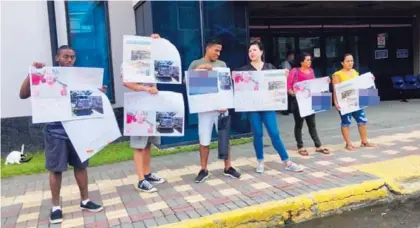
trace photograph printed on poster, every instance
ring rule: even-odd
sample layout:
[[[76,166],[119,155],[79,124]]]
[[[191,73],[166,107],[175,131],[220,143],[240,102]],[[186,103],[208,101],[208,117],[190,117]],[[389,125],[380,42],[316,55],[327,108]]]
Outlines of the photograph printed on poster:
[[[259,89],[259,82],[256,80],[254,80],[253,75],[251,72],[235,72],[233,78],[235,82],[235,86],[234,90],[237,91],[258,91]]]
[[[97,116],[99,117],[104,115],[103,103],[101,93],[99,90],[70,90],[70,98],[72,114],[73,117],[91,116],[93,117]]]
[[[155,125],[156,125],[154,121],[156,113],[157,112],[151,111],[127,111],[126,118],[126,126],[125,130],[127,134],[133,133],[135,134],[144,135],[151,134],[155,133]]]
[[[156,112],[156,131],[161,134],[172,134],[176,135],[184,133],[183,132],[183,124],[184,122],[182,114],[180,114],[176,112]]]
[[[231,90],[232,86],[232,81],[229,72],[218,72],[218,76],[220,84],[220,90],[224,90],[226,91]]]
[[[131,60],[130,64],[132,68],[136,69],[137,74],[139,74],[145,76],[151,76],[150,68],[151,60],[151,54],[150,50],[140,49],[134,49],[136,50],[131,50]]]
[[[154,61],[154,65],[155,77],[157,82],[167,82],[174,81],[179,82],[180,80],[180,70],[178,66],[172,61],[162,60],[156,60]]]
[[[68,95],[68,86],[64,83],[60,81],[59,76],[60,75],[58,70],[53,68],[46,68],[38,69],[32,68],[31,73],[30,79],[31,77],[32,90],[31,92],[33,97],[38,98],[57,98],[64,97]]]
[[[358,107],[359,105],[359,100],[357,96],[356,91],[355,89],[348,89],[350,90],[343,91],[341,94],[342,99],[344,99],[348,105],[348,107]]]

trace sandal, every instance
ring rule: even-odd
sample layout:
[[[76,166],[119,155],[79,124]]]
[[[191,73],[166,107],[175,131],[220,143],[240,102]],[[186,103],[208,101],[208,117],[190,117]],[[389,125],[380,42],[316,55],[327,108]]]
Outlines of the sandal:
[[[327,148],[319,147],[318,149],[317,147],[315,151],[323,154],[330,154],[330,152]]]
[[[308,156],[309,154],[307,150],[302,148],[300,149],[298,149],[298,153],[303,156]]]
[[[355,149],[355,147],[351,144],[346,144],[345,149],[347,149],[349,151],[354,151]]]
[[[361,146],[362,147],[375,147],[377,146],[373,143],[368,142],[364,143],[362,141]]]

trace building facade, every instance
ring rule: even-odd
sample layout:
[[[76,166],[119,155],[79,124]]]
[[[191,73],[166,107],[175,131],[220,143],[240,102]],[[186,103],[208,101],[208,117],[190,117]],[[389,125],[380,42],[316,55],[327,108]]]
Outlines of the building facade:
[[[371,71],[375,74],[379,90],[383,99],[397,99],[397,93],[391,89],[390,76],[401,74],[420,74],[420,4],[416,2],[395,3],[390,2],[340,3],[293,2],[199,1],[1,1],[1,37],[2,43],[1,80],[1,151],[3,156],[12,150],[18,150],[23,143],[29,152],[42,149],[43,145],[42,124],[35,125],[31,124],[31,107],[30,100],[21,100],[18,95],[21,83],[27,75],[28,67],[35,61],[44,62],[48,65],[53,65],[57,47],[68,43],[77,51],[76,65],[80,66],[104,68],[104,84],[108,86],[107,94],[112,102],[118,121],[122,127],[123,95],[126,91],[120,79],[120,65],[122,61],[123,35],[148,35],[158,33],[176,45],[181,55],[183,70],[187,69],[191,61],[203,57],[205,41],[213,37],[219,37],[223,43],[222,58],[232,70],[247,63],[247,45],[251,38],[260,39],[266,47],[265,56],[266,60],[275,64],[282,61],[287,50],[310,52],[314,57],[314,67],[318,76],[330,75],[339,66],[338,57],[345,52],[351,52],[355,55],[357,68],[362,72]],[[185,137],[163,138],[163,147],[198,142],[197,114],[186,114]],[[245,114],[233,112],[232,135],[240,136],[251,132]],[[185,85],[159,85],[159,90],[169,90],[183,93],[187,104]],[[325,15],[326,8],[335,13]],[[386,52],[387,58],[377,56]],[[385,39],[385,45],[377,45]]]

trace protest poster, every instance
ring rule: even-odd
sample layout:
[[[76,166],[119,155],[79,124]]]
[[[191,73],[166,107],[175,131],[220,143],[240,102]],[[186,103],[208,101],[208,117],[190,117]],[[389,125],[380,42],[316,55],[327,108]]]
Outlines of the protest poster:
[[[293,87],[298,104],[300,115],[302,118],[319,112],[326,111],[330,109],[332,100],[331,99],[332,95],[329,91],[329,85],[330,81],[329,77],[323,77],[321,78],[307,80],[295,83]]]
[[[181,84],[181,59],[178,50],[174,45],[164,38],[154,39],[150,37],[134,36],[125,35],[123,43],[123,62],[122,66],[123,72],[123,82],[148,83],[156,83],[177,84]]]
[[[213,68],[213,71],[201,70],[191,70],[186,72],[186,84],[188,97],[189,109],[189,113],[198,113],[212,111],[229,109],[234,107],[232,80],[229,68]]]
[[[104,114],[103,118],[87,119],[72,121],[62,121],[63,126],[79,157],[82,162],[87,160],[96,154],[109,144],[117,139],[122,136],[111,104],[107,96],[103,93],[100,94],[103,104]]]
[[[286,80],[287,82],[286,70],[268,70],[264,71],[237,71],[232,73],[234,84],[234,103],[235,111],[241,112],[256,111],[264,111],[287,110],[287,87]]]
[[[337,98],[338,105],[340,106],[340,111],[341,115],[343,115],[357,111],[364,108],[368,106],[377,105],[379,102],[379,98],[377,95],[377,90],[374,81],[374,76],[369,72],[349,80],[335,85],[335,91]],[[369,102],[365,104],[361,105],[360,102],[362,96],[371,96],[373,102]]]
[[[32,119],[33,123],[42,123],[59,121],[74,120],[90,118],[100,118],[104,117],[103,104],[101,93],[98,89],[102,87],[103,75],[103,68],[63,67],[46,67],[39,69],[31,66],[29,71],[31,91],[32,111]]]
[[[184,132],[185,114],[183,97],[181,93],[170,92],[166,91],[160,91],[156,94],[151,94],[147,92],[132,92],[124,94],[124,136],[183,136]]]

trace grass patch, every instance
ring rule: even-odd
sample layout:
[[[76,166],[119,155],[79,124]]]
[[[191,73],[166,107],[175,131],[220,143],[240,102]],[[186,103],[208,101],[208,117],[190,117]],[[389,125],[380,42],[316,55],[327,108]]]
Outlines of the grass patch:
[[[122,142],[109,145],[91,159],[90,158],[89,165],[90,167],[103,165],[115,163],[123,161],[131,160],[133,155],[133,150],[129,146],[129,142]],[[35,174],[39,173],[48,172],[45,168],[45,157],[43,151],[33,153],[33,157],[31,161],[27,163],[23,163],[19,165],[14,164],[10,165],[4,165],[6,159],[2,158],[1,161],[1,178],[6,178],[14,176]],[[189,145],[187,146],[182,146],[160,150],[156,148],[153,148],[152,153],[153,158],[154,157],[174,154],[193,151],[197,151],[200,145]],[[241,138],[239,139],[234,139],[230,140],[232,146],[244,144],[251,142],[253,138]],[[210,144],[210,148],[213,149],[217,148],[217,142],[213,142]]]

